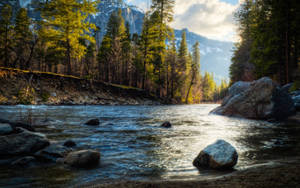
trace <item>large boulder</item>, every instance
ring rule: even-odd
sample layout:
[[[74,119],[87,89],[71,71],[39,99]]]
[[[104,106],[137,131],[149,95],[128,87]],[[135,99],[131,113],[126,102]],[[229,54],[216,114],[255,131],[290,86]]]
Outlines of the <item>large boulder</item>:
[[[231,86],[228,90],[227,95],[224,99],[222,103],[222,105],[225,105],[231,98],[232,97],[241,93],[248,89],[250,86],[250,82],[239,81],[237,82]]]
[[[229,94],[223,102],[221,106],[213,110],[212,113],[214,113],[222,115],[240,117],[252,119],[271,119],[282,120],[286,119],[290,115],[294,114],[295,110],[294,104],[289,94],[285,90],[281,90],[279,86],[268,77],[264,77],[256,81],[243,85],[243,87],[239,87],[234,84],[229,90]],[[234,89],[236,88],[242,88],[240,89]]]
[[[227,142],[223,140],[217,140],[216,142],[208,146],[201,151],[198,156],[194,159],[193,164],[195,166],[198,168],[206,168],[221,169],[225,169],[234,167],[236,164],[238,159],[238,155],[236,150],[232,145]]]
[[[93,167],[98,165],[100,160],[100,152],[93,150],[82,150],[78,151],[72,152],[67,155],[64,160],[64,163],[69,165],[73,167],[86,168]]]
[[[17,128],[18,133],[8,135],[0,136],[0,156],[8,156],[21,155],[32,154],[44,148],[49,145],[49,142],[45,135],[38,133],[31,132],[21,128]]]

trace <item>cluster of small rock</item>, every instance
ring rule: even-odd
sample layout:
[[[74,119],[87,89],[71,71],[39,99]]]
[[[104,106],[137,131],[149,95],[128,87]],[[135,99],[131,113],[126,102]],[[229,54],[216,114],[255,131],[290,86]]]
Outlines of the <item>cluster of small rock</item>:
[[[34,128],[28,124],[18,123],[14,123],[0,119],[0,154],[1,158],[0,163],[2,165],[8,165],[18,167],[29,167],[29,166],[47,163],[54,163],[71,166],[71,167],[84,168],[96,167],[100,162],[100,152],[95,150],[78,150],[75,142],[71,140],[68,140],[63,143],[56,142],[48,140],[46,136],[43,134],[36,132]],[[198,168],[211,168],[215,169],[232,168],[237,162],[238,156],[235,148],[225,141],[223,140],[218,140],[218,141],[202,150],[192,163]],[[99,119],[91,119],[85,123],[85,125],[96,126],[100,124]],[[171,128],[172,126],[170,122],[164,122],[160,127],[167,128]]]
[[[0,158],[1,156],[0,165],[9,165],[23,167],[27,167],[32,165],[36,165],[42,163],[60,163],[68,165],[73,167],[86,168],[92,167],[98,165],[100,161],[100,152],[93,150],[76,150],[76,144],[73,140],[68,140],[63,143],[54,142],[47,139],[47,137],[43,134],[36,132],[32,126],[26,124],[20,123],[14,123],[4,120],[0,120]]]

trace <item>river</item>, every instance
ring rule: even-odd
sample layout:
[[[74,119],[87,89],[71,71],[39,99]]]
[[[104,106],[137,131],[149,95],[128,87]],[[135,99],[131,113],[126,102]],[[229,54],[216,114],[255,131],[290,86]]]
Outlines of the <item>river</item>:
[[[235,170],[239,170],[261,162],[300,155],[300,126],[226,117],[208,114],[212,109],[218,106],[213,104],[198,105],[144,106],[15,106],[0,106],[0,118],[15,121],[29,121],[36,125],[36,130],[45,134],[51,140],[62,142],[68,139],[74,140],[79,148],[100,150],[101,154],[101,163],[97,168],[89,169],[75,169],[59,165],[50,165],[21,169],[13,169],[0,167],[0,187],[36,186],[51,185],[55,187],[87,184],[94,181],[100,182],[109,182],[123,180],[192,180],[210,177],[228,173],[228,171],[219,172],[211,170],[198,171],[192,164],[193,159],[197,156],[201,149],[219,139],[224,139],[236,147],[239,157]],[[101,125],[94,127],[83,125],[86,121],[93,118],[100,118]],[[169,129],[161,128],[160,124],[165,121],[170,121],[174,127]]]

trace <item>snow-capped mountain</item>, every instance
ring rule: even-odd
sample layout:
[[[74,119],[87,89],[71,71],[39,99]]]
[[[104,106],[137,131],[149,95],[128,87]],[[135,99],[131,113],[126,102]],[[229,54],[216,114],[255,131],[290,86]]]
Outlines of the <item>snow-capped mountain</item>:
[[[201,72],[213,72],[215,77],[218,82],[222,79],[227,79],[229,74],[229,68],[231,61],[232,51],[233,47],[233,43],[208,39],[200,35],[190,32],[186,29],[185,29],[187,36],[187,42],[190,50],[195,42],[197,41],[200,43],[201,63]],[[122,14],[126,22],[128,22],[130,26],[131,33],[140,33],[142,29],[143,19],[144,15],[143,11],[138,8],[134,6],[130,6],[125,3],[121,0],[101,0],[98,6],[98,11],[95,15],[91,16],[89,21],[96,24],[100,29],[100,34],[99,38],[102,38],[106,32],[106,26],[111,13],[119,8],[122,9]],[[1,4],[9,3],[17,10],[20,6],[25,7],[29,10],[29,14],[32,18],[39,19],[39,15],[34,10],[35,3],[34,2],[39,0],[1,0]],[[177,46],[179,46],[181,38],[182,30],[175,30],[175,37],[177,41]]]

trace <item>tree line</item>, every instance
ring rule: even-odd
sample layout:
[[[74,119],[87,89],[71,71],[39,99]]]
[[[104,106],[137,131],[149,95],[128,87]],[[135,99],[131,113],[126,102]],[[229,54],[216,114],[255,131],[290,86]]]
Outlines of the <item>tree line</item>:
[[[282,85],[292,82],[300,82],[300,77],[299,62],[300,52],[299,48],[300,42],[299,34],[300,30],[300,3],[296,0],[246,0],[241,6],[239,10],[236,12],[235,16],[239,24],[240,42],[236,44],[236,46],[232,60],[232,64],[230,68],[230,72],[231,82],[242,80],[243,81],[250,81],[264,76],[268,76]]]
[[[106,28],[99,28],[89,21],[90,16],[96,13],[98,1],[55,0],[41,1],[37,1],[36,9],[40,14],[41,20],[33,20],[28,17],[26,8],[19,9],[16,16],[12,16],[12,7],[5,5],[1,7],[0,28],[0,65],[7,67],[19,68],[26,70],[35,70],[72,75],[88,79],[141,88],[169,102],[180,103],[196,103],[220,100],[226,94],[227,83],[224,79],[218,87],[211,73],[200,74],[200,56],[199,41],[194,44],[190,53],[186,41],[186,33],[182,32],[182,38],[179,48],[177,49],[173,30],[169,25],[173,18],[174,0],[152,0],[151,9],[145,15],[141,34],[130,34],[129,25],[122,16],[122,10],[118,9],[111,14]],[[105,29],[106,33],[100,44],[96,41],[100,29]]]

